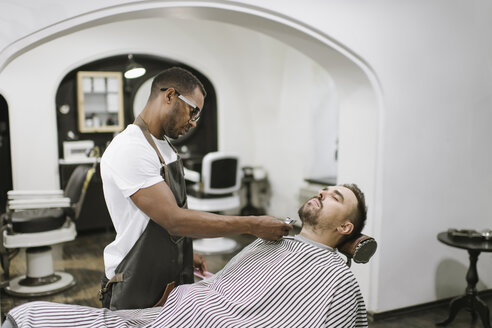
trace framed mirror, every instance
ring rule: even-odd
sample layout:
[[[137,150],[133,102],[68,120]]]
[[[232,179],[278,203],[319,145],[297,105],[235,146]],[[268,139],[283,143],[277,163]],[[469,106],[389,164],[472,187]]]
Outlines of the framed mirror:
[[[77,74],[77,95],[79,132],[110,132],[121,131],[124,126],[123,87],[122,72],[86,71],[79,71]]]

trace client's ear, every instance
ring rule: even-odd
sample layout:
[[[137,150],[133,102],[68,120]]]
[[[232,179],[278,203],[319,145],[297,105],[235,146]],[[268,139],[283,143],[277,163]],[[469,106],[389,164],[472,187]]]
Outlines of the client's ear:
[[[351,234],[354,228],[354,224],[349,221],[345,221],[344,223],[337,227],[337,230],[340,234],[347,235]]]

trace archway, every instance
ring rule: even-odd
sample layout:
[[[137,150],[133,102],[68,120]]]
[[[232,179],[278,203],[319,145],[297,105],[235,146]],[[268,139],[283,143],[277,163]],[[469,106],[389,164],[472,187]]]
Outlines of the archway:
[[[217,101],[214,87],[210,80],[201,72],[183,63],[161,57],[142,54],[134,54],[134,58],[147,69],[146,75],[135,79],[123,79],[124,127],[133,122],[138,112],[145,106],[150,90],[150,84],[155,75],[163,70],[173,66],[183,67],[197,76],[204,85],[207,95],[204,105],[207,109],[207,115],[197,123],[197,127],[178,139],[172,142],[178,148],[185,144],[189,151],[201,155],[217,150]],[[127,55],[117,55],[98,59],[98,60],[86,63],[73,69],[64,76],[57,90],[56,98],[59,158],[64,158],[63,149],[63,142],[81,139],[90,139],[103,151],[113,137],[113,132],[80,133],[77,128],[77,100],[75,87],[76,83],[76,75],[78,71],[105,71],[124,72],[128,62]],[[67,112],[60,111],[61,107],[68,108]],[[133,108],[138,97],[138,108]]]
[[[136,4],[130,3],[104,8],[73,18],[69,18],[58,24],[54,24],[13,43],[0,54],[0,68],[2,69],[14,58],[31,49],[56,38],[87,28],[123,20],[154,17],[218,21],[236,25],[261,32],[279,40],[297,49],[317,62],[332,75],[339,93],[340,106],[339,167],[339,179],[346,181],[358,181],[376,194],[376,177],[379,170],[377,160],[378,154],[381,150],[378,131],[383,120],[382,113],[381,89],[377,77],[370,66],[361,58],[336,40],[305,23],[262,8],[239,3],[227,4],[217,1],[212,1],[197,3],[192,1],[170,2],[143,1]],[[360,157],[359,152],[363,152],[365,165],[362,169],[354,159]],[[370,208],[376,209],[377,205]]]
[[[11,161],[10,140],[9,123],[8,106],[7,102],[4,97],[0,95],[0,167],[2,168],[0,171],[0,213],[4,213],[7,199],[7,192],[12,189],[12,172]]]

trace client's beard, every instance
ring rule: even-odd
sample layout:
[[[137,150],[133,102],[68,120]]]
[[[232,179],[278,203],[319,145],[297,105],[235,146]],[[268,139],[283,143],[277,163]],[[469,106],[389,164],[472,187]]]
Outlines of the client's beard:
[[[316,226],[318,223],[318,213],[322,208],[322,203],[320,208],[318,209],[308,208],[308,202],[312,199],[316,198],[318,197],[314,197],[310,199],[307,202],[299,208],[298,213],[300,219],[303,224],[303,225]]]

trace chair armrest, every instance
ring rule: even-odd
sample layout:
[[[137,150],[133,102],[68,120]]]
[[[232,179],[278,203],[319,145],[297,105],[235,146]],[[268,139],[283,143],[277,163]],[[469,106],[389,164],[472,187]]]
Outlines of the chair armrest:
[[[10,211],[32,209],[51,208],[63,208],[72,206],[70,198],[64,196],[63,190],[57,189],[55,190],[12,190],[7,192],[8,199],[7,206]]]
[[[189,169],[188,170],[185,166],[184,171],[184,179],[192,182],[199,183],[201,178],[200,173],[197,172]]]
[[[63,197],[64,193],[63,190],[58,189],[56,190],[11,190],[7,192],[8,199],[11,200],[23,199],[44,198],[59,198]]]
[[[30,209],[53,208],[61,208],[70,207],[70,199],[67,197],[61,197],[57,198],[40,198],[24,199],[8,200],[8,210],[23,210]]]

